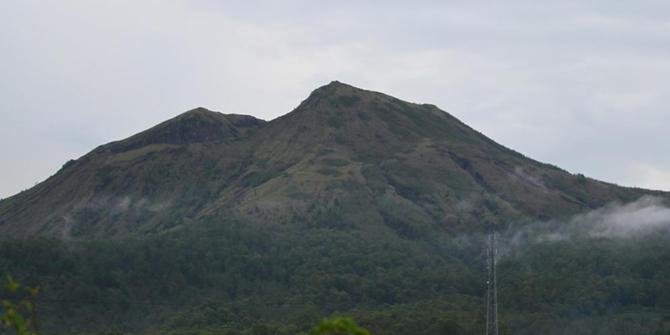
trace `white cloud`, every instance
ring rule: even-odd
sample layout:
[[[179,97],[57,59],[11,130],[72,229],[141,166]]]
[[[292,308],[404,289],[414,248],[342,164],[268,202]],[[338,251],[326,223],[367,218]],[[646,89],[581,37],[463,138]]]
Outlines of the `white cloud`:
[[[501,256],[506,256],[511,252],[518,251],[530,244],[561,242],[582,239],[604,238],[609,239],[624,239],[646,237],[655,234],[670,234],[670,210],[668,199],[651,196],[643,196],[637,200],[627,203],[611,203],[603,207],[563,219],[559,219],[543,222],[525,222],[521,226],[512,224],[502,232],[499,246]]]
[[[670,209],[663,202],[661,198],[646,196],[634,202],[623,205],[610,205],[583,215],[576,216],[573,220],[573,225],[583,226],[587,227],[589,235],[595,237],[625,237],[654,232],[661,228],[670,228]]]

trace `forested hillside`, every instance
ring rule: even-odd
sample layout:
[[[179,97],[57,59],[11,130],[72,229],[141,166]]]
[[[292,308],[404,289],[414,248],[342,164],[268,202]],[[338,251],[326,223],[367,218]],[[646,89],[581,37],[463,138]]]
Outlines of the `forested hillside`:
[[[305,228],[278,234],[263,227],[231,221],[224,224],[207,224],[160,236],[109,240],[65,241],[43,239],[3,241],[0,246],[0,270],[12,273],[24,283],[43,288],[37,302],[41,328],[47,333],[77,334],[114,331],[148,334],[295,334],[308,329],[326,315],[351,315],[374,334],[479,334],[483,332],[485,276],[482,235],[471,234],[411,241],[391,236],[369,239],[361,231],[329,228]],[[516,231],[500,234],[501,248],[506,250],[499,261],[499,291],[501,328],[505,334],[657,334],[666,334],[670,327],[670,295],[665,289],[670,283],[670,250],[667,232],[635,237],[582,238],[539,242],[528,234],[521,243]]]

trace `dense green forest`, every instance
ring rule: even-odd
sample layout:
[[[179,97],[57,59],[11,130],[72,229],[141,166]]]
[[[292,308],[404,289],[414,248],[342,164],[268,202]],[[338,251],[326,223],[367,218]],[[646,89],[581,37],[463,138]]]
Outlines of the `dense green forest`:
[[[304,227],[279,230],[230,220],[224,224],[201,224],[163,234],[141,238],[60,241],[51,239],[5,240],[0,243],[0,272],[10,274],[27,285],[41,287],[36,301],[38,326],[46,334],[295,334],[309,331],[319,320],[329,316],[351,316],[374,334],[479,334],[483,333],[485,281],[483,235],[469,234],[440,235],[420,241],[385,235],[372,239],[370,234],[351,229]],[[633,237],[595,238],[574,234],[568,238],[539,242],[532,236],[509,228],[500,235],[499,291],[502,334],[670,334],[670,251],[668,234],[662,232]]]

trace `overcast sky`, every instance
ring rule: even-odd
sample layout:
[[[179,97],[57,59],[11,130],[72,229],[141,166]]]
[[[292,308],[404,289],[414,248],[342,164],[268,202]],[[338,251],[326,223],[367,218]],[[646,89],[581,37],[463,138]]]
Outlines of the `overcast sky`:
[[[194,107],[201,106],[226,113],[243,113],[269,120],[290,111],[314,89],[333,80],[386,93],[405,100],[435,104],[495,140],[526,155],[573,172],[624,185],[670,190],[670,109],[670,1],[565,0],[561,1],[265,1],[73,1],[1,0],[0,11],[0,198],[30,187],[54,173],[68,159],[77,158],[101,144],[124,138]]]

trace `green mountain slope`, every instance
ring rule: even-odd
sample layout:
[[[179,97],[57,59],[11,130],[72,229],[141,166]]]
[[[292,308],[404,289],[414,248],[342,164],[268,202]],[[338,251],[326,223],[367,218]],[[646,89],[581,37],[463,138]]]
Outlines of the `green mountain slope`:
[[[614,201],[631,201],[645,194],[661,193],[621,187],[570,174],[555,167],[537,162],[498,144],[434,106],[408,103],[386,95],[333,82],[316,90],[292,112],[268,122],[248,116],[216,113],[199,107],[129,138],[101,146],[77,160],[68,162],[56,174],[37,186],[0,202],[0,233],[16,236],[53,236],[63,238],[94,236],[117,236],[163,232],[181,225],[233,216],[270,225],[299,224],[332,227],[354,227],[416,239],[435,230],[472,229],[484,223],[496,223],[527,218],[544,219],[566,216]]]

